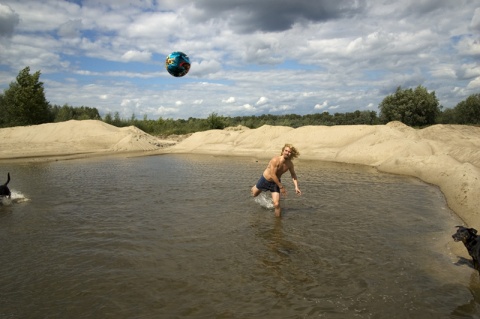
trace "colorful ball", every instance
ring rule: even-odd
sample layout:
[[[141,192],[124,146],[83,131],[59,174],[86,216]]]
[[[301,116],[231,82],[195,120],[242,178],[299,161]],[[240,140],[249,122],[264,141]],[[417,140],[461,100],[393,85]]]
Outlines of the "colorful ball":
[[[173,76],[177,77],[181,77],[185,75],[189,72],[190,66],[190,62],[188,56],[182,52],[173,52],[167,56],[165,64],[165,67],[169,73]]]

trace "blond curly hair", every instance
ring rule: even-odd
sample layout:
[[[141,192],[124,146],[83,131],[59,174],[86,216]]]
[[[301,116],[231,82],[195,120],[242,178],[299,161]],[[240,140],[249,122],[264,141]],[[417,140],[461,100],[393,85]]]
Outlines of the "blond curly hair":
[[[300,155],[300,153],[292,144],[288,144],[288,143],[284,145],[281,151],[281,154],[279,155],[282,155],[286,147],[290,148],[291,152],[291,157],[293,158],[291,159],[296,158]]]

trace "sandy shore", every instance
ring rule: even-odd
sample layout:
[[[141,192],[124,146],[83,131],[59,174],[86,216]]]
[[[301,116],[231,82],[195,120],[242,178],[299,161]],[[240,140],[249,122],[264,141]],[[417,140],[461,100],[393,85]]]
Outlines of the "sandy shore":
[[[426,182],[439,186],[444,194],[451,209],[469,226],[479,228],[480,224],[479,204],[480,198],[480,128],[471,126],[451,125],[436,125],[420,130],[411,128],[398,122],[392,122],[386,125],[369,126],[365,125],[351,126],[308,126],[295,129],[288,127],[266,126],[256,129],[250,129],[241,127],[195,133],[181,142],[153,137],[134,127],[117,128],[100,121],[87,120],[0,129],[0,162],[58,160],[75,158],[121,154],[136,155],[151,155],[165,153],[194,153],[269,158],[279,153],[282,146],[286,143],[294,144],[301,153],[299,160],[318,160],[367,165],[384,172],[414,176]]]
[[[77,121],[73,120],[65,122],[0,129],[0,161],[46,161],[121,154],[141,154],[151,151],[157,151],[173,145],[178,141],[157,138],[150,135],[133,126],[118,128],[100,121],[93,120]]]

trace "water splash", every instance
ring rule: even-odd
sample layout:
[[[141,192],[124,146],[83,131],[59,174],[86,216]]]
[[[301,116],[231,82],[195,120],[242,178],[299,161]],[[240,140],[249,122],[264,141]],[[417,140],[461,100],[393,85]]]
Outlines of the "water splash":
[[[10,206],[12,202],[12,199],[11,198],[3,197],[0,200],[0,204],[4,206]]]
[[[270,209],[268,210],[274,209],[273,201],[272,200],[270,196],[266,193],[263,192],[258,195],[258,196],[254,198],[255,202],[265,209]]]
[[[25,202],[30,200],[25,196],[25,195],[18,191],[12,190],[11,191],[11,198],[5,198],[5,197],[0,200],[0,203],[5,206],[8,206],[12,204],[13,203],[20,203]]]

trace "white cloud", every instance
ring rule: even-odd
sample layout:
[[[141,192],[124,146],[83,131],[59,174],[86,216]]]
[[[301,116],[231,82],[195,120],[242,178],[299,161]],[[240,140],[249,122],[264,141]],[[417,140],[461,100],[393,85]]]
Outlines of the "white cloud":
[[[196,76],[200,77],[205,76],[219,72],[222,68],[221,63],[215,60],[211,60],[198,62],[194,61],[191,60],[191,68],[189,72],[190,77],[191,76]]]
[[[242,107],[243,109],[248,111],[252,110],[256,110],[254,109],[256,108],[251,105],[249,104],[244,104]]]
[[[271,112],[279,112],[284,113],[285,111],[289,111],[294,109],[295,108],[291,105],[281,105],[271,108]]]
[[[82,23],[81,19],[73,19],[75,20],[70,20],[60,25],[57,32],[59,36],[69,38],[74,38],[72,39],[79,38],[81,35]]]
[[[480,76],[474,79],[475,80],[470,81],[467,87],[467,89],[474,90],[479,90],[480,88]]]
[[[160,106],[156,111],[156,115],[165,116],[166,116],[178,113],[178,109],[165,107],[164,106]]]
[[[123,99],[121,103],[121,106],[126,107],[124,106],[128,106],[130,105],[132,101],[128,99]]]
[[[261,96],[263,97],[260,97],[258,101],[256,103],[257,106],[259,106],[267,104],[269,101],[269,99],[265,97]]]
[[[304,114],[316,111],[350,112],[372,108],[399,86],[408,87],[422,85],[435,92],[443,106],[452,107],[474,92],[478,85],[480,48],[480,9],[474,1],[414,1],[361,2],[338,1],[323,13],[306,0],[278,3],[267,11],[261,3],[247,1],[240,7],[231,2],[187,1],[142,1],[86,0],[80,5],[73,1],[3,0],[0,9],[0,89],[5,89],[21,69],[29,65],[32,71],[41,70],[47,98],[53,104],[97,107],[101,114],[119,111],[124,118],[135,107],[135,113],[149,116],[202,117],[214,112],[223,115],[254,115],[268,113],[291,113]],[[164,69],[165,56],[172,51],[183,51],[190,56],[191,70],[182,78],[171,77]]]
[[[469,79],[474,78],[480,76],[480,64],[475,63],[471,63],[469,64],[464,64],[460,66],[457,72],[457,76],[462,79]]]
[[[230,97],[226,99],[223,99],[222,102],[225,103],[229,103],[227,104],[235,103],[236,100],[235,97]]]
[[[155,39],[162,38],[170,34],[173,30],[177,30],[178,25],[181,23],[179,16],[173,12],[145,12],[134,17],[133,23],[129,23],[125,29],[124,33],[131,38],[136,38]]]
[[[328,104],[328,101],[324,101],[324,102],[320,104],[316,104],[314,108],[314,109],[318,110],[322,110],[326,108],[327,108]]]
[[[474,31],[480,32],[480,7],[478,8],[476,8],[470,24],[470,28]]]
[[[457,48],[460,54],[470,56],[480,56],[480,37],[472,36],[466,36],[461,39],[457,45]]]
[[[146,62],[150,60],[152,55],[151,52],[145,51],[129,50],[123,54],[121,59],[126,62],[135,61]]]
[[[448,64],[439,64],[439,65],[432,67],[431,71],[430,72],[434,77],[438,78],[451,79],[455,79],[456,77],[456,73],[454,69],[454,65]]]

